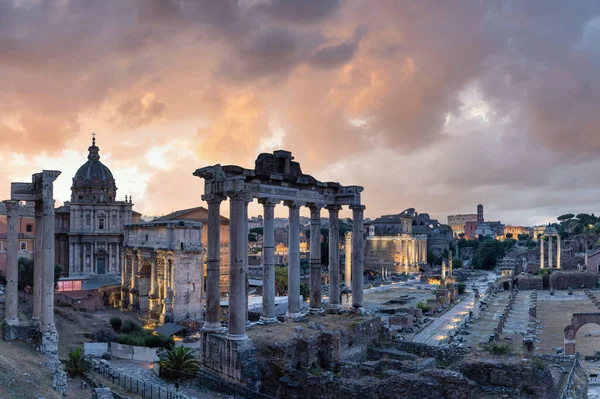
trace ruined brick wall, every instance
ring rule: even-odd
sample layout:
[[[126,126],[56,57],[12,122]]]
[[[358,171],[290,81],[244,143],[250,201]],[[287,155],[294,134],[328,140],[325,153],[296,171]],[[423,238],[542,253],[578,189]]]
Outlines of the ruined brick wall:
[[[531,290],[535,289],[539,290],[543,289],[543,281],[542,276],[518,276],[517,280],[518,282],[518,286],[519,290]]]
[[[465,348],[445,348],[427,345],[425,344],[413,342],[398,342],[394,344],[396,348],[406,352],[415,354],[424,357],[433,357],[446,364],[449,364],[457,362],[463,359],[468,352]]]
[[[562,272],[553,272],[550,276],[550,288],[553,288],[557,290],[565,290],[570,288],[574,289],[585,288],[596,288],[598,277],[597,273],[591,272],[567,271]]]

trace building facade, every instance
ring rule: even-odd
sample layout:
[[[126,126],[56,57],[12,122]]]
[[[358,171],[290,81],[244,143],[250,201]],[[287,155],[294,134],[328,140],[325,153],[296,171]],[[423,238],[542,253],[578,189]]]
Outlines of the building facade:
[[[117,189],[115,180],[109,168],[100,162],[99,147],[96,146],[94,138],[89,148],[88,161],[80,167],[73,179],[71,190],[71,202],[65,202],[64,206],[58,209],[57,243],[58,263],[68,264],[69,276],[100,274],[121,274],[121,258],[124,234],[124,225],[138,222],[141,215],[133,212],[131,199],[126,196],[124,201],[117,200]],[[64,249],[65,241],[68,243],[68,252]],[[68,226],[66,221],[68,214]]]
[[[18,208],[17,219],[17,254],[18,258],[33,259],[35,240],[35,211],[32,203],[20,204]],[[7,238],[7,213],[5,204],[0,201],[0,274],[6,278],[6,260]]]

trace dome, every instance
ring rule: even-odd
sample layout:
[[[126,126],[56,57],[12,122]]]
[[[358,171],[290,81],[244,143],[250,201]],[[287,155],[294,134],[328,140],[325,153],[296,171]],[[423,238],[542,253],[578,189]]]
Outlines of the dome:
[[[72,195],[71,202],[113,202],[116,196],[116,187],[115,180],[109,168],[100,162],[99,148],[95,145],[95,136],[92,141],[92,146],[89,147],[88,161],[80,167],[73,178]]]

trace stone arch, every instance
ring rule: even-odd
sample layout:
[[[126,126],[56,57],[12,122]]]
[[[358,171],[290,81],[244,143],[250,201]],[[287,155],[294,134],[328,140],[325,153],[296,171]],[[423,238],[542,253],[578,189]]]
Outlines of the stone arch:
[[[600,313],[577,313],[572,316],[571,324],[565,327],[564,332],[564,355],[574,355],[576,352],[576,343],[575,338],[578,330],[583,326],[590,323],[600,325]]]

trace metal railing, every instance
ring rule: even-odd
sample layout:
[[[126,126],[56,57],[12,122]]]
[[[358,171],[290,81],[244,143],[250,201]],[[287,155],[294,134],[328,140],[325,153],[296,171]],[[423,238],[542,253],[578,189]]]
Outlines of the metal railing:
[[[191,399],[186,395],[182,394],[143,380],[133,377],[122,372],[106,366],[100,365],[95,371],[113,384],[117,385],[130,392],[135,393],[146,399]]]
[[[568,376],[566,385],[560,399],[570,399],[574,397],[573,386],[574,386],[574,382],[575,370],[578,365],[578,360],[576,356]]]
[[[179,381],[180,386],[184,386],[194,389],[206,390],[231,395],[237,398],[252,399],[274,399],[273,397],[263,394],[236,383],[220,378],[200,369],[199,373],[191,374],[177,371],[177,373],[183,377]],[[172,370],[161,367],[161,371],[174,371]]]

